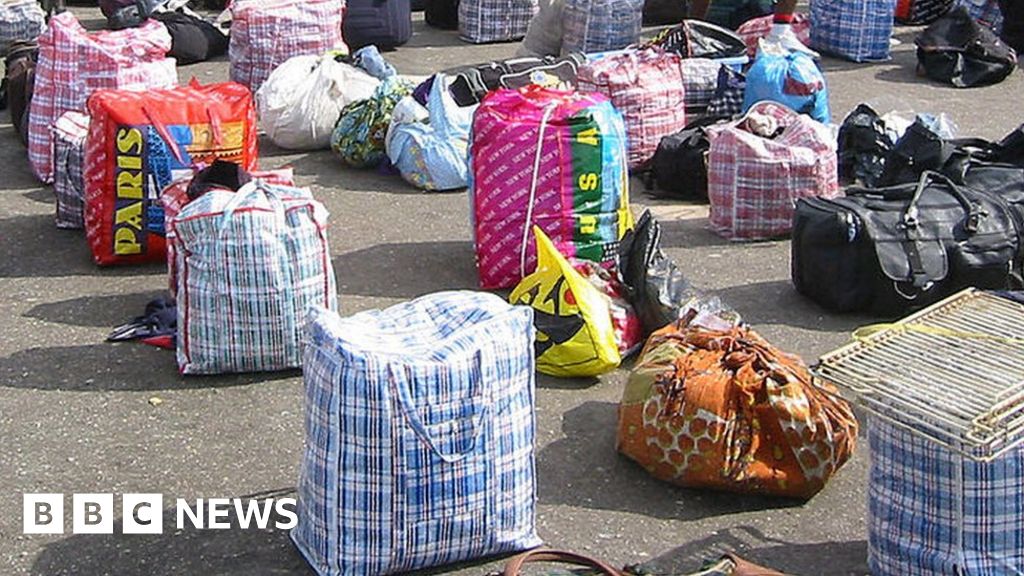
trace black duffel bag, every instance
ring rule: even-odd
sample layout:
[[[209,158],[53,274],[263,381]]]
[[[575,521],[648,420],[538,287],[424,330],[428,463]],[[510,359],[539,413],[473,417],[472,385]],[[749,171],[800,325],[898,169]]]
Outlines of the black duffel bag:
[[[791,269],[792,280],[798,291],[826,308],[839,312],[866,311],[893,316],[930,304],[968,286],[989,289],[1020,288],[1021,253],[1024,219],[1020,208],[998,195],[958,185],[942,174],[927,171],[917,183],[883,188],[851,188],[844,199],[805,198],[798,201],[794,218]]]
[[[655,196],[678,199],[708,200],[708,174],[707,157],[710,147],[710,143],[706,128],[722,120],[711,117],[706,117],[688,124],[682,131],[663,137],[650,163],[650,170],[646,185],[648,192]]]
[[[538,84],[551,87],[574,88],[577,82],[578,68],[587,60],[582,53],[571,53],[561,57],[522,57],[448,69],[442,73],[452,78],[448,89],[458,106],[468,106],[479,103],[487,92],[501,88],[517,89],[532,84]]]
[[[171,11],[152,14],[151,18],[159,21],[165,25],[172,40],[172,46],[168,56],[175,58],[178,64],[184,65],[205,61],[227,53],[230,38],[211,22],[184,12]]]
[[[990,30],[973,20],[964,7],[958,6],[924,30],[915,40],[919,70],[932,79],[963,88],[989,85],[1003,81],[1016,67],[1016,53]]]

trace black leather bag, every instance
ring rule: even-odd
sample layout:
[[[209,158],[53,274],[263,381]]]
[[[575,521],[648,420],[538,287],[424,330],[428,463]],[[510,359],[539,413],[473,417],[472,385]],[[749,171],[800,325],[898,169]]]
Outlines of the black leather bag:
[[[183,12],[173,11],[153,14],[151,18],[162,22],[168,30],[172,40],[172,46],[168,56],[175,58],[178,64],[185,65],[198,62],[202,62],[227,53],[229,40],[227,35],[220,31],[213,23]]]
[[[931,25],[916,38],[919,72],[935,80],[963,88],[989,85],[1003,81],[1016,68],[1016,53],[990,30],[973,20],[964,7],[959,6]]]
[[[688,19],[676,26],[665,30],[648,42],[644,46],[655,46],[667,52],[673,52],[684,58],[708,58],[713,59],[742,57],[747,55],[747,48],[742,38],[732,31],[704,21]]]
[[[454,30],[458,28],[458,11],[460,0],[426,0],[424,8],[424,18],[427,24],[436,28],[450,30]]]
[[[645,26],[654,26],[674,24],[678,24],[687,17],[688,7],[688,3],[681,0],[645,0],[642,12],[642,24]]]
[[[884,123],[876,112],[867,104],[859,104],[844,120],[838,132],[838,167],[841,180],[848,183],[858,180],[866,186],[874,186],[884,171],[885,159],[894,146],[887,133]]]
[[[27,146],[28,138],[28,114],[33,92],[35,71],[37,63],[39,49],[36,41],[16,41],[11,44],[5,60],[5,75],[0,86],[0,109],[9,108],[10,112],[11,122],[20,141]]]
[[[459,106],[468,106],[479,103],[487,92],[501,88],[516,89],[530,84],[559,85],[566,87],[576,87],[578,69],[585,61],[583,54],[569,54],[559,58],[549,56],[541,58],[533,57],[516,58],[457,68],[443,72],[452,78],[449,87],[452,97]]]
[[[796,290],[828,309],[841,312],[865,311],[892,316],[933,303],[969,285],[985,289],[1005,289],[1021,287],[1021,254],[1024,213],[1019,206],[996,194],[959,185],[944,175],[928,170],[917,183],[876,189],[852,188],[844,199],[807,198],[799,200],[795,211],[792,247],[791,274]]]
[[[646,189],[654,196],[682,199],[695,199],[708,200],[708,174],[707,157],[710,147],[710,143],[707,133],[707,127],[717,122],[717,119],[708,117],[691,123],[679,132],[663,137],[651,161],[650,180]]]

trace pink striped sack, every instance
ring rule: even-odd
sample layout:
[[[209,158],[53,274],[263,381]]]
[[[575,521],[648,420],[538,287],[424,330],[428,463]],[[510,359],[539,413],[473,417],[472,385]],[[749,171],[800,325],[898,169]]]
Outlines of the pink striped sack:
[[[633,169],[644,165],[653,155],[663,137],[677,132],[686,126],[684,83],[678,55],[653,48],[627,50],[599,58],[586,64],[578,70],[578,88],[579,92],[598,92],[607,96],[624,117],[627,133],[629,167]]]
[[[149,19],[140,27],[89,34],[69,11],[52,16],[48,27],[38,39],[39,53],[33,94],[29,109],[29,159],[35,176],[44,183],[53,182],[53,135],[50,126],[67,111],[85,112],[86,101],[93,92],[100,89],[143,90],[174,87],[178,82],[175,60],[165,57],[171,46],[171,37],[162,23]]]
[[[320,55],[331,50],[349,52],[342,36],[343,15],[345,8],[345,0],[236,0],[230,4],[232,19],[229,50],[231,80],[248,86],[254,94],[275,68],[292,57],[303,55]]]
[[[482,289],[510,288],[536,269],[536,252],[532,226],[541,228],[565,257],[607,264],[616,260],[619,240],[632,223],[629,210],[624,127],[622,117],[603,95],[566,92],[533,86],[517,90],[501,89],[487,95],[475,113],[471,132],[469,181],[477,265]]]
[[[770,33],[773,23],[773,15],[769,15],[748,20],[735,31],[743,40],[747,48],[747,52],[751,59],[756,57],[760,39],[766,37]],[[809,17],[802,13],[795,13],[791,28],[799,40],[806,46],[810,46],[810,35],[811,23]]]
[[[787,236],[791,230],[794,208],[797,199],[812,196],[832,198],[840,195],[837,174],[836,144],[829,128],[805,115],[800,115],[779,103],[763,101],[753,105],[746,115],[735,121],[707,128],[710,142],[708,161],[708,192],[710,204],[710,224],[716,233],[731,240],[759,240]]]

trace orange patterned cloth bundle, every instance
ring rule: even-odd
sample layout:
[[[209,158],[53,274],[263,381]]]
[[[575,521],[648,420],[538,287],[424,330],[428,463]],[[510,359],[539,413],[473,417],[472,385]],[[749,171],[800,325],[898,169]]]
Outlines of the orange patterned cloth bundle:
[[[683,320],[655,332],[649,339],[629,379],[619,411],[618,449],[658,478],[685,486],[806,498],[813,496],[853,452],[858,428],[851,406],[830,385],[814,380],[800,358],[780,352],[749,328],[741,327],[721,331],[689,325]]]

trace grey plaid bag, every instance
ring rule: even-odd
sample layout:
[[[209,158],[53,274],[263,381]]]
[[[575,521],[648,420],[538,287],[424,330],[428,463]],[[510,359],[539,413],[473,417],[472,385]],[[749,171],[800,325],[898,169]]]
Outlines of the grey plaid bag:
[[[0,2],[0,56],[6,55],[12,43],[18,41],[34,41],[42,32],[45,27],[45,15],[42,9],[35,0],[16,0],[12,2]]]
[[[79,112],[67,112],[58,119],[51,128],[54,136],[54,190],[56,197],[56,227],[64,229],[82,229],[84,225],[83,213],[84,207],[84,191],[83,168],[84,145],[89,127],[89,116]]]
[[[539,10],[538,0],[462,0],[458,7],[458,24],[460,39],[472,43],[506,42],[522,39],[525,35],[530,22]]]

